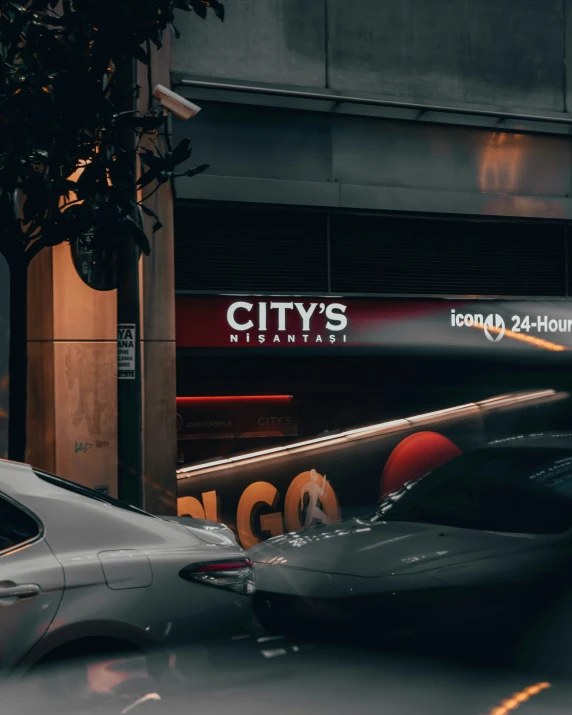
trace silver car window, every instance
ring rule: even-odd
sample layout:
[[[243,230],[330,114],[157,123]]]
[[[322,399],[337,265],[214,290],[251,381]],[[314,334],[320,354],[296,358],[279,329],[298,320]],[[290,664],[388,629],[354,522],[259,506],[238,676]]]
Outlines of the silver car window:
[[[0,496],[0,552],[7,550],[20,545],[37,538],[41,534],[41,529],[38,523],[32,516],[12,502]]]
[[[91,499],[125,510],[133,512],[152,518],[157,518],[152,515],[144,511],[119,500],[76,483],[39,470],[35,470],[35,474],[44,481],[49,483],[54,486],[74,493],[87,498]]]

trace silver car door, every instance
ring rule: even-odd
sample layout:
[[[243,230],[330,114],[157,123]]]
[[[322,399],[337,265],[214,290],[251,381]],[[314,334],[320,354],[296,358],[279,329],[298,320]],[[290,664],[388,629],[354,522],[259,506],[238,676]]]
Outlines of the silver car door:
[[[64,587],[64,576],[62,567],[56,559],[43,537],[43,527],[33,516],[20,505],[0,494],[0,667],[3,671],[10,670],[28,653],[47,631],[57,614]]]

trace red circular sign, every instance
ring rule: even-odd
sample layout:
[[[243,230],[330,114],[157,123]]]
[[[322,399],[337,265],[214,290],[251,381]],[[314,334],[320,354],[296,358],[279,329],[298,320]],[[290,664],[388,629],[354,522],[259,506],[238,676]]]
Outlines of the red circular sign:
[[[406,482],[414,480],[447,462],[453,458],[462,454],[462,450],[445,436],[435,432],[426,431],[409,435],[396,446],[385,465],[381,482],[381,493],[384,494],[395,491],[403,486]]]

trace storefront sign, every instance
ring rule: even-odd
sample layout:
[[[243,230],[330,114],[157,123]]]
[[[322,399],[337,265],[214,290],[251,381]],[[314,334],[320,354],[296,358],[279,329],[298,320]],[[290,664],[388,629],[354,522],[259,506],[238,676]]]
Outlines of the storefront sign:
[[[117,334],[117,359],[118,379],[135,379],[135,372],[136,368],[135,357],[136,328],[135,324],[119,324]]]
[[[187,397],[177,398],[177,428],[178,440],[247,438],[252,437],[283,437],[298,436],[298,423],[295,401],[289,396],[245,396],[243,397]]]
[[[538,350],[562,352],[572,349],[572,307],[567,301],[539,302],[414,299],[352,299],[192,297],[180,296],[177,300],[177,347],[218,348],[319,348],[381,347],[413,349],[467,349],[471,351]]]
[[[314,333],[317,340],[316,323],[321,323],[318,327],[319,332],[328,331],[333,339],[336,333],[344,333],[348,328],[347,305],[341,303],[295,302],[287,301],[260,301],[256,302],[240,301],[233,302],[227,309],[227,323],[232,332],[231,341],[237,343],[240,333],[246,333],[255,332],[259,337],[258,342],[262,344],[266,341],[260,340],[269,329],[269,321],[272,341],[278,343],[282,332],[291,335],[294,343],[296,333],[301,332],[302,336],[308,336]],[[314,322],[314,331],[311,330]]]

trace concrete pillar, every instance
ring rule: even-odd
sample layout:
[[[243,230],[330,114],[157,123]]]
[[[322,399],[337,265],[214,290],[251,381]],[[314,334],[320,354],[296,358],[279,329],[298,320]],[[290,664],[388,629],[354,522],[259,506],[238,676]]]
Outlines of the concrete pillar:
[[[77,274],[73,265],[68,243],[50,249],[46,249],[33,260],[29,270],[28,352],[28,433],[27,460],[34,465],[90,487],[107,486],[111,495],[117,494],[116,391],[116,332],[115,327],[116,299],[115,292],[97,292],[85,285]]]
[[[153,235],[151,230],[155,219],[145,217],[146,231],[151,243],[151,256],[143,258],[141,263],[142,347],[144,415],[143,431],[144,446],[143,457],[145,480],[145,508],[153,513],[176,515],[176,462],[177,446],[176,423],[176,361],[175,314],[174,234],[173,199],[171,187],[167,182],[146,203],[160,218],[163,227]],[[152,58],[152,87],[159,83],[170,88],[170,32],[165,34],[165,44],[160,52],[154,52]],[[144,112],[147,105],[146,79],[146,68],[140,65],[141,107]]]
[[[28,332],[28,461],[34,465],[90,487],[107,485],[111,496],[117,493],[116,291],[99,292],[87,287],[75,272],[68,244],[41,251],[30,266]],[[153,196],[149,204],[159,215],[164,227],[151,238],[152,254],[141,259],[142,360],[143,380],[145,509],[155,513],[176,514],[176,375],[173,208],[170,186],[165,186]],[[169,48],[154,57],[153,82],[169,85]],[[146,107],[146,96],[141,96],[143,111]],[[151,223],[146,227],[151,237]]]

